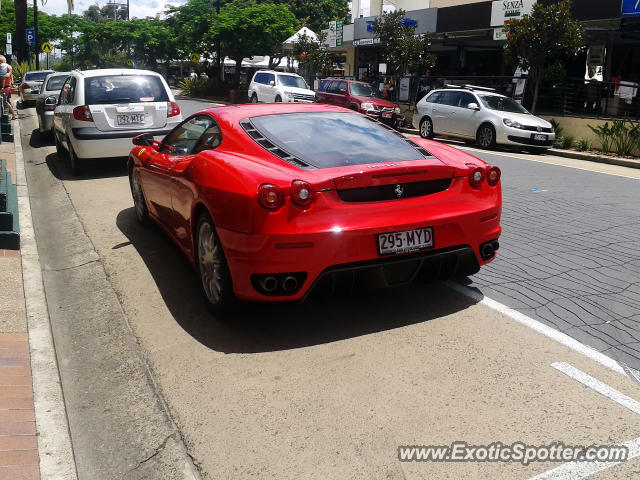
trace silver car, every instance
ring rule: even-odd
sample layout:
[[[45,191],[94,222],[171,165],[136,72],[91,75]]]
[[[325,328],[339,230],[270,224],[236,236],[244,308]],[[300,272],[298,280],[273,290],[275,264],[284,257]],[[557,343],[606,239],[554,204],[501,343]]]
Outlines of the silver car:
[[[486,89],[466,87],[467,88],[448,88],[435,90],[418,102],[413,117],[413,124],[423,138],[429,138],[438,135],[460,138],[469,141],[474,140],[481,148],[493,148],[498,144],[524,147],[529,150],[540,151],[550,148],[555,141],[555,133],[550,123],[529,113],[526,109],[512,99]]]
[[[43,83],[41,90],[36,102],[36,111],[40,133],[45,134],[53,134],[53,117],[55,108],[57,104],[59,95],[63,85],[71,72],[57,72],[48,75]]]
[[[36,101],[44,80],[50,74],[55,72],[51,70],[39,70],[35,71],[29,71],[24,74],[19,90],[19,94],[21,101],[21,106],[24,108],[28,102]]]

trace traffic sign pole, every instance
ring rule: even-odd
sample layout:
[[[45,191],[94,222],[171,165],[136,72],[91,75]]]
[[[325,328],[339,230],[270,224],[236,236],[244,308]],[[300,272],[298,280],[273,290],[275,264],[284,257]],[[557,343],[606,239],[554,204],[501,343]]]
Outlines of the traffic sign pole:
[[[40,70],[39,58],[40,52],[38,46],[38,15],[37,0],[34,0],[34,27],[35,39],[34,50],[36,53],[35,62],[35,66],[36,70]]]

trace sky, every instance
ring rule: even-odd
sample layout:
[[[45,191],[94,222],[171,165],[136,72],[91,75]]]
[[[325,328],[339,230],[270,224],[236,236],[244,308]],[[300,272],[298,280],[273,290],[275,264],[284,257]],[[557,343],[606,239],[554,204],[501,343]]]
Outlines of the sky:
[[[165,10],[166,4],[178,5],[185,2],[183,0],[130,0],[130,14],[131,18],[143,18],[147,16],[155,16]],[[39,9],[46,13],[59,15],[67,12],[67,0],[41,0],[38,4]],[[108,2],[104,1],[96,2],[95,0],[75,0],[73,13],[80,14],[84,11],[91,5],[96,3],[101,7]],[[115,0],[119,2],[126,3],[126,0]],[[26,0],[30,4],[30,0]]]

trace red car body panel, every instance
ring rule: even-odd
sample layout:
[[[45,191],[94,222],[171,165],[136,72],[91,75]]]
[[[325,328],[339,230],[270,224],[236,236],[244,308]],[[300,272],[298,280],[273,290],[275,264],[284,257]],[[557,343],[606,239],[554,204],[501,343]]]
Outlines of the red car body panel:
[[[208,212],[216,227],[230,271],[235,295],[241,299],[263,301],[291,301],[303,298],[317,279],[328,269],[341,265],[380,260],[376,237],[380,233],[432,227],[435,241],[434,252],[461,246],[471,247],[479,266],[493,259],[482,260],[480,245],[500,237],[501,193],[500,181],[492,187],[484,180],[478,188],[471,188],[468,176],[476,166],[488,171],[488,165],[476,157],[439,143],[421,139],[411,139],[435,156],[419,160],[330,168],[304,170],[288,163],[267,151],[248,135],[240,124],[241,120],[256,116],[291,112],[353,112],[333,105],[293,104],[257,104],[211,108],[203,112],[214,117],[222,131],[222,142],[217,148],[192,155],[174,157],[157,151],[155,147],[133,146],[130,157],[129,170],[137,169],[151,219],[164,228],[192,264],[197,267],[194,252],[195,227],[200,211]],[[339,196],[340,190],[375,185],[384,185],[451,178],[450,187],[436,193],[391,201],[345,202]],[[259,291],[252,282],[252,275],[285,273],[306,272],[306,278],[298,290],[290,295],[268,295]],[[258,187],[265,182],[280,187],[285,197],[284,206],[275,212],[266,210],[257,202]],[[312,185],[316,200],[305,210],[293,203],[289,197],[292,180],[303,180]],[[397,260],[404,254],[391,256]]]

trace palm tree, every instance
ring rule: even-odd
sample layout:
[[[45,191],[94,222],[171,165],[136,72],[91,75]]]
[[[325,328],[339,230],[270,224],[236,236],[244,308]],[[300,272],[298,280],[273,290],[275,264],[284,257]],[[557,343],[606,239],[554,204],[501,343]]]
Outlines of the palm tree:
[[[27,0],[15,0],[14,4],[15,6],[16,32],[24,32],[26,28]],[[22,62],[28,59],[28,53],[25,35],[17,35],[16,55],[17,54],[18,61]]]
[[[67,0],[68,12],[69,15],[71,15],[74,9],[74,0]]]

